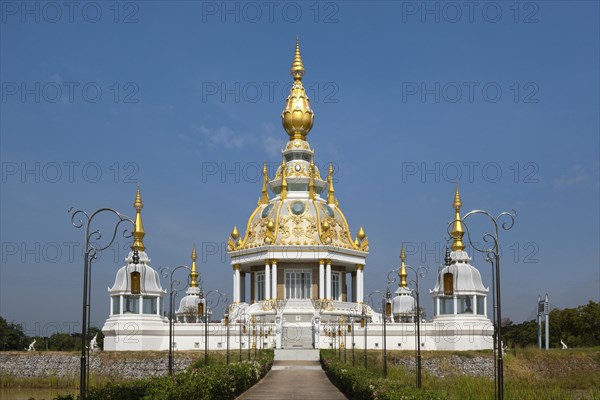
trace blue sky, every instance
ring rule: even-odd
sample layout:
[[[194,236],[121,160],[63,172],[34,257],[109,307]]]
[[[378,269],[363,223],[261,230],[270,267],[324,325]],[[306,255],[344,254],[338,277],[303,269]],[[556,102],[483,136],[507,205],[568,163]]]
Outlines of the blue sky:
[[[153,2],[92,2],[70,9],[62,3],[2,2],[1,49],[1,231],[0,316],[23,323],[31,335],[79,327],[82,278],[82,232],[71,227],[67,211],[72,206],[90,211],[100,207],[113,207],[131,216],[137,181],[141,179],[147,250],[155,267],[187,264],[193,243],[202,251],[201,273],[205,287],[231,291],[231,274],[224,243],[234,224],[243,229],[262,188],[256,167],[268,161],[272,172],[287,137],[280,123],[296,36],[300,37],[306,72],[304,80],[316,117],[308,140],[316,152],[317,165],[335,162],[336,194],[354,233],[363,225],[372,247],[367,262],[365,292],[385,288],[386,272],[397,266],[401,242],[407,242],[409,265],[427,264],[432,269],[423,286],[431,289],[442,256],[455,182],[459,180],[465,211],[482,208],[493,213],[514,209],[519,213],[514,229],[502,233],[503,256],[502,273],[503,314],[518,322],[532,317],[537,294],[549,293],[552,305],[563,308],[600,300],[599,211],[599,11],[598,2],[480,2],[471,10],[461,2],[272,2]],[[126,255],[127,241],[122,239],[93,266],[92,319],[101,324],[108,314],[107,289]],[[490,269],[479,254],[473,255],[487,286],[491,284]],[[422,302],[431,315],[431,300],[424,290]],[[472,225],[481,238],[485,224]]]

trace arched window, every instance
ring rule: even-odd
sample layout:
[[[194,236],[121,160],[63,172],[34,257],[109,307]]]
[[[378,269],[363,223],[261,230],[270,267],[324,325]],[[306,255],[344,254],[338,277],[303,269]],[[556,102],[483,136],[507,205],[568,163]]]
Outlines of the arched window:
[[[140,272],[136,271],[132,271],[130,275],[131,279],[131,293],[134,294],[140,294],[141,292],[141,277]]]
[[[454,292],[453,290],[454,286],[453,274],[449,272],[448,272],[443,275],[444,289],[444,295],[447,296],[453,296]]]

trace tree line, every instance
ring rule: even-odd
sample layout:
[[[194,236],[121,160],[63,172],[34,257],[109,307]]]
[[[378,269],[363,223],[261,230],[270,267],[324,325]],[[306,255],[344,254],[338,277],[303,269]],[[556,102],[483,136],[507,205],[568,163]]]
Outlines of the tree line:
[[[49,337],[33,336],[28,336],[24,331],[22,325],[13,322],[9,322],[4,318],[0,316],[0,349],[3,351],[20,351],[27,350],[30,343],[36,340],[35,347],[36,351],[81,351],[81,333],[55,333]],[[91,340],[98,333],[97,342],[99,347],[102,348],[104,336],[99,328],[95,327],[91,327],[87,337]]]
[[[555,309],[551,310],[549,316],[550,347],[561,348],[561,340],[569,347],[585,347],[600,346],[600,303],[596,302],[590,300],[587,304],[579,306],[575,308]],[[538,341],[537,336],[537,319],[516,324],[511,321],[505,321],[502,332],[503,342],[510,347],[521,347],[537,345]],[[543,340],[543,344],[545,339],[544,326],[542,330]],[[545,326],[544,321],[541,325]]]

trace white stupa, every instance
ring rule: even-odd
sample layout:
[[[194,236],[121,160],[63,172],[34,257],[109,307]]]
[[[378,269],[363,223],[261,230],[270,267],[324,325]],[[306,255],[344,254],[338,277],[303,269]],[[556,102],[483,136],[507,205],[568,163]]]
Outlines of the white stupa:
[[[457,185],[453,206],[455,210],[455,218],[451,234],[453,238],[452,251],[446,250],[446,264],[439,272],[434,289],[430,291],[434,302],[434,321],[479,320],[490,323],[487,317],[487,304],[486,299],[489,289],[483,286],[480,272],[470,264],[471,259],[466,251],[462,240],[464,233],[461,222],[460,211],[462,204]]]
[[[159,273],[149,265],[150,259],[146,253],[143,241],[145,234],[142,221],[141,212],[143,205],[141,197],[140,188],[138,187],[134,204],[136,212],[135,228],[133,232],[134,241],[126,260],[126,265],[117,271],[114,285],[108,289],[110,300],[110,314],[102,329],[105,335],[104,350],[113,350],[122,349],[122,342],[129,343],[128,349],[133,350],[155,349],[160,346],[164,340],[162,333],[166,320],[161,314],[162,303],[165,292],[161,286]]]

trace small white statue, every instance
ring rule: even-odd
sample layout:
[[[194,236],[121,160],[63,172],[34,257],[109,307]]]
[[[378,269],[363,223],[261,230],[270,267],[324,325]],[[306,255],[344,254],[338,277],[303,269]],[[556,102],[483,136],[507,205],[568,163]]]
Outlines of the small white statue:
[[[560,342],[563,350],[566,349],[568,349],[568,347],[565,342],[561,339],[560,338]]]
[[[35,337],[32,343],[31,342],[27,350],[28,351],[36,351],[35,346],[36,340]]]
[[[94,352],[100,350],[99,346],[97,344],[97,338],[98,334],[96,332],[96,335],[91,339],[89,347],[92,352]]]

